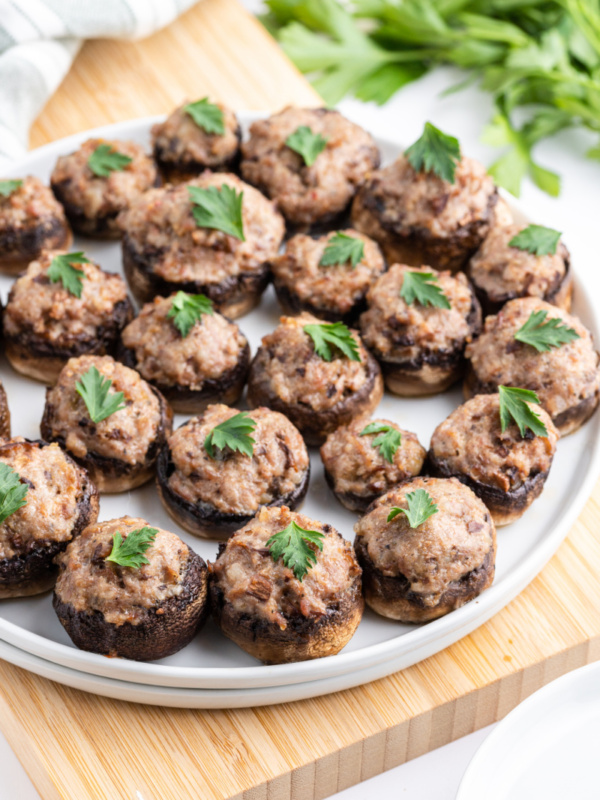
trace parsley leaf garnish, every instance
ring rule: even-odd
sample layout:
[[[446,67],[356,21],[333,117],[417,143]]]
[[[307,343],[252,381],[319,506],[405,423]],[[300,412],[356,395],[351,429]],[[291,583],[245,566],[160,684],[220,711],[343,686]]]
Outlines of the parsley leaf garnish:
[[[317,556],[310,544],[316,545],[321,552],[323,548],[324,533],[302,528],[293,520],[286,528],[270,537],[266,544],[270,549],[272,557],[275,561],[282,557],[284,565],[292,570],[296,579],[301,582],[308,571],[317,561]]]
[[[410,526],[414,530],[418,527],[430,517],[438,512],[438,508],[427,491],[423,489],[417,489],[416,491],[407,493],[406,498],[409,510],[398,507],[393,507],[387,517],[388,523],[400,514],[404,514],[407,518]]]
[[[538,256],[549,255],[554,255],[556,252],[561,233],[553,229],[538,225],[532,224],[522,230],[509,241],[509,246],[525,251]]]
[[[539,398],[535,392],[524,389],[499,385],[501,429],[503,433],[511,423],[511,418],[517,425],[522,437],[525,437],[526,429],[531,430],[536,436],[548,436],[548,431],[538,415],[532,410],[528,403],[540,404]]]
[[[400,292],[400,296],[410,305],[416,301],[423,306],[429,305],[445,309],[451,309],[451,305],[446,296],[438,285],[438,277],[432,273],[426,272],[407,271],[404,275],[403,282]]]
[[[188,186],[188,192],[191,200],[194,205],[192,213],[198,226],[218,230],[233,236],[241,241],[245,241],[243,226],[242,206],[243,200],[243,190],[238,195],[234,188],[224,183],[218,188],[213,186],[206,188]]]
[[[186,105],[183,110],[192,118],[196,125],[208,133],[222,135],[225,133],[224,117],[223,112],[218,106],[209,102],[208,97],[205,97],[200,100]]]
[[[325,361],[330,362],[333,358],[332,346],[336,348],[351,361],[361,361],[358,346],[349,328],[343,322],[336,322],[334,323],[308,324],[303,327],[304,332],[308,334],[313,340],[315,352]]]
[[[90,168],[95,175],[101,177],[108,177],[114,171],[122,171],[132,162],[133,158],[119,152],[111,144],[100,144],[89,157],[87,163]]]
[[[288,136],[285,143],[291,149],[301,155],[306,165],[310,167],[315,161],[318,156],[326,147],[328,140],[319,134],[315,134],[308,126],[299,126],[293,133]]]
[[[22,483],[17,472],[5,463],[0,463],[0,523],[3,523],[6,519],[20,508],[26,505],[27,501],[24,499],[27,494],[29,486],[25,483]]]
[[[353,268],[364,258],[364,243],[360,238],[349,236],[341,232],[338,232],[330,238],[319,262],[319,266],[343,265],[349,261]]]
[[[74,264],[92,263],[85,257],[82,251],[54,256],[52,260],[47,274],[49,279],[52,283],[61,282],[64,289],[79,299],[81,296],[85,275],[84,271],[75,267]]]
[[[211,300],[203,294],[193,295],[188,294],[182,291],[178,291],[171,302],[171,307],[167,315],[168,318],[172,319],[175,326],[184,339],[204,313],[213,315],[213,305]]]
[[[372,422],[364,428],[360,435],[361,436],[378,433],[381,435],[375,437],[372,442],[372,447],[377,447],[383,458],[389,463],[393,463],[394,456],[401,444],[401,433],[390,425],[384,423]]]
[[[413,168],[417,171],[432,172],[442,179],[450,183],[454,183],[455,177],[456,164],[460,159],[460,147],[457,139],[444,133],[430,123],[426,121],[423,133],[419,139],[405,151],[405,155]]]
[[[23,184],[23,180],[4,180],[0,182],[0,196],[8,197],[15,191]]]
[[[205,439],[204,444],[205,449],[211,458],[215,459],[214,448],[222,450],[228,447],[233,451],[238,451],[247,456],[252,457],[255,441],[250,434],[256,429],[256,422],[248,416],[248,412],[241,412],[214,427]]]
[[[527,321],[514,335],[515,340],[531,345],[539,352],[546,352],[582,337],[574,329],[568,326],[558,317],[551,318],[546,322],[547,313],[544,309],[531,312]]]
[[[98,423],[120,410],[126,407],[124,401],[124,393],[120,391],[108,394],[113,381],[101,375],[96,366],[92,365],[88,371],[82,375],[80,380],[76,382],[76,391],[84,401],[91,419],[94,423]]]
[[[145,564],[150,563],[148,559],[144,554],[151,546],[158,532],[156,528],[147,526],[130,532],[124,540],[118,531],[113,536],[113,546],[111,552],[104,560],[109,561],[125,567],[138,568]]]

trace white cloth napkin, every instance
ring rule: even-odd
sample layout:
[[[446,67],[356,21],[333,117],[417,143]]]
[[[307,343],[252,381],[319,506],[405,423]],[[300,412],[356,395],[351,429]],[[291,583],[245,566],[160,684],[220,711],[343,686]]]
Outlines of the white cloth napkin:
[[[98,37],[128,39],[142,38],[168,24],[198,0],[0,0],[0,168],[9,160],[20,156],[26,151],[29,128],[47,100],[57,88],[66,74],[84,39]]]

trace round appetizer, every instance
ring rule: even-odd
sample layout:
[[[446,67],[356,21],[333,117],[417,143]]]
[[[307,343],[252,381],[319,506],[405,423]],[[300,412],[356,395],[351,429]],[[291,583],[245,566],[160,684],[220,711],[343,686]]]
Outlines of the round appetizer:
[[[58,572],[54,558],[88,526],[96,522],[99,509],[98,492],[84,469],[78,465],[56,444],[16,438],[0,442],[0,599],[38,594],[53,586]]]
[[[241,412],[223,405],[212,405],[201,415],[186,422],[169,437],[159,456],[157,467],[157,483],[160,496],[166,509],[183,528],[198,536],[222,539],[249,522],[263,506],[286,506],[293,509],[301,503],[307,491],[310,471],[309,457],[302,436],[289,420],[281,414],[266,408],[258,408],[250,412]]]
[[[428,267],[415,268],[397,263],[376,281],[367,294],[368,310],[361,315],[360,326],[363,340],[380,364],[386,385],[391,392],[403,396],[429,395],[444,391],[462,376],[465,364],[464,355],[465,346],[481,328],[481,309],[464,273],[437,272]]]
[[[11,419],[6,392],[1,381],[0,382],[0,438],[10,438],[11,432]]]
[[[60,621],[75,645],[80,649],[108,656],[143,661],[157,660],[176,653],[192,641],[205,619],[207,610],[207,567],[203,559],[173,533],[149,526],[145,519],[124,517],[91,525],[57,558],[60,569],[53,597],[53,606]]]
[[[180,292],[168,298],[158,297],[143,307],[139,315],[123,330],[119,358],[123,363],[139,372],[144,379],[156,386],[176,412],[201,412],[208,404],[220,401],[229,404],[237,403],[242,393],[250,365],[250,351],[248,343],[238,326],[214,310],[211,302],[205,295],[190,295]]]
[[[577,430],[593,413],[598,404],[600,388],[599,356],[595,349],[591,334],[578,319],[565,311],[538,298],[519,298],[507,302],[496,316],[487,316],[482,334],[466,347],[466,356],[471,362],[465,381],[464,388],[466,399],[478,394],[497,393],[499,386],[516,387],[534,392],[562,436]]]
[[[268,196],[275,201],[290,224],[305,228],[329,222],[344,212],[368,173],[378,167],[380,159],[379,151],[371,135],[336,111],[324,108],[310,109],[288,107],[279,113],[251,124],[249,140],[242,144],[242,156],[241,171],[244,178],[261,189]]]
[[[122,233],[116,222],[117,215],[158,182],[158,173],[155,163],[145,152],[143,146],[131,141],[111,141],[100,139],[89,139],[74,153],[59,158],[51,176],[51,187],[56,197],[63,206],[73,230],[82,235],[104,239],[117,239]]]
[[[301,432],[308,445],[321,445],[332,431],[359,416],[371,414],[380,402],[383,392],[383,382],[378,364],[362,343],[357,332],[349,329],[342,323],[324,323],[309,314],[303,314],[297,317],[283,317],[279,326],[262,339],[262,344],[252,362],[248,384],[248,403],[253,407],[264,405],[286,415]]]
[[[455,477],[467,486],[485,503],[498,527],[517,520],[541,493],[549,472],[556,449],[559,434],[547,412],[538,406],[519,397],[519,391],[502,388],[500,394],[477,395],[452,412],[434,431],[428,455],[428,473],[442,478]],[[515,403],[519,404],[522,414],[514,419],[509,411]],[[531,414],[538,419],[537,423],[531,420]],[[509,415],[509,419],[503,422],[504,415]]]
[[[559,239],[560,234],[556,231],[536,225],[523,226],[512,224],[507,226],[494,226],[469,264],[468,274],[485,313],[490,314],[497,313],[508,300],[528,296],[537,297],[569,311],[573,289],[569,253],[565,245]]]
[[[329,233],[317,239],[304,234],[298,234],[288,241],[285,252],[272,260],[270,264],[277,296],[285,313],[293,315],[305,310],[324,320],[352,322],[365,307],[365,297],[370,285],[385,271],[385,263],[376,243],[351,229]]]
[[[123,241],[123,260],[125,273],[133,293],[140,302],[147,302],[157,295],[168,296],[178,290],[194,294],[206,294],[220,312],[233,319],[250,311],[258,302],[269,281],[268,261],[276,255],[285,232],[284,222],[274,205],[259,192],[230,173],[207,173],[187,183],[149,191],[118,219],[125,233]]]
[[[496,531],[492,517],[483,503],[470,489],[455,478],[443,479],[417,477],[393,489],[375,501],[368,513],[355,526],[355,550],[363,572],[363,583],[366,603],[379,615],[407,623],[422,623],[438,618],[464,605],[490,586],[494,579],[496,548]]]
[[[101,492],[124,492],[141,485],[152,477],[158,453],[172,429],[172,411],[158,390],[143,380],[137,372],[115,361],[109,356],[86,356],[69,360],[59,375],[56,384],[46,392],[46,401],[41,426],[42,437],[47,441],[56,442],[86,468]]]
[[[82,252],[47,251],[29,265],[26,272],[17,279],[11,288],[3,317],[3,328],[7,357],[14,369],[32,378],[52,384],[69,358],[87,354],[103,355],[114,352],[122,329],[133,318],[133,309],[124,280],[119,275],[105,272],[86,258]]]
[[[427,123],[422,137],[392,164],[372,173],[357,194],[352,210],[353,227],[379,242],[389,263],[399,262],[415,266],[426,264],[439,270],[447,269],[454,271],[461,269],[481,244],[493,221],[498,195],[493,181],[481,163],[461,155],[458,142]]]
[[[234,168],[238,162],[241,137],[241,129],[235,114],[221,103],[212,104],[206,97],[195,102],[185,103],[174,110],[164,122],[153,125],[151,132],[153,153],[162,173],[169,182],[178,182],[190,179],[201,173],[206,169],[228,171]]]
[[[268,664],[286,663],[324,657],[338,653],[354,635],[362,616],[364,605],[361,589],[361,573],[351,545],[333,527],[283,508],[262,508],[255,518],[220,546],[217,561],[209,565],[211,609],[215,620],[225,635],[251,655]]]
[[[374,500],[398,484],[421,473],[426,454],[416,435],[401,428],[393,422],[381,419],[371,420],[361,417],[329,434],[320,451],[327,482],[339,501],[349,510],[363,513]]]
[[[42,183],[37,177],[29,176],[23,179],[13,180],[0,180],[0,271],[13,274],[20,272],[28,263],[39,256],[44,249],[68,248],[72,240],[72,235],[62,207],[57,201],[50,188]]]

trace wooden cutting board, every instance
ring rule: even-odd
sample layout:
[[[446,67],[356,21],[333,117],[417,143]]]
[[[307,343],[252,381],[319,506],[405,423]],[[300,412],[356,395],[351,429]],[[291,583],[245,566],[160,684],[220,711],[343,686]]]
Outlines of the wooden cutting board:
[[[403,672],[365,686],[326,697],[280,706],[222,712],[164,709],[117,702],[71,690],[0,661],[0,725],[44,800],[135,800],[153,800],[318,800],[501,718],[532,691],[569,670],[600,658],[600,484],[563,546],[541,574],[515,601],[479,630],[443,652]],[[235,107],[275,109],[287,103],[316,104],[319,99],[260,26],[233,0],[205,0],[161,33],[135,45],[103,41],[86,43],[65,83],[48,104],[32,131],[32,146],[103,123],[170,110],[184,99],[208,94]]]

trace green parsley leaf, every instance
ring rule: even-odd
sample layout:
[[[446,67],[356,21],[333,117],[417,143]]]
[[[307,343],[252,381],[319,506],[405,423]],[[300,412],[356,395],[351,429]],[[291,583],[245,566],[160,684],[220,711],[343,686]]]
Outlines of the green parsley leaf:
[[[403,514],[408,518],[409,526],[413,529],[417,528],[430,517],[438,512],[438,506],[433,502],[431,497],[425,489],[417,489],[416,491],[407,493],[406,498],[409,510],[398,507],[393,507],[388,516],[386,521],[391,522],[398,514]]]
[[[111,144],[100,144],[88,158],[87,164],[95,175],[101,177],[108,177],[114,171],[122,171],[132,162],[133,158],[119,152]]]
[[[125,407],[123,391],[108,393],[113,382],[109,379],[103,377],[94,364],[93,364],[88,371],[82,375],[81,379],[76,382],[76,391],[83,399],[91,419],[94,423],[98,423]]]
[[[350,236],[341,232],[337,232],[330,238],[319,262],[319,266],[343,265],[349,261],[354,269],[360,263],[364,256],[364,242],[359,238]]]
[[[265,545],[270,549],[272,558],[276,561],[282,557],[284,565],[292,570],[296,579],[301,582],[308,571],[317,561],[315,550],[308,545],[313,544],[322,552],[323,546],[324,533],[301,528],[294,520],[286,528],[270,537]]]
[[[113,536],[113,546],[111,552],[104,560],[118,564],[118,565],[137,569],[143,565],[150,563],[148,559],[144,554],[151,546],[158,532],[156,528],[146,526],[130,532],[124,540],[118,531]]]
[[[409,271],[404,273],[403,283],[400,292],[400,296],[410,305],[416,301],[423,306],[429,305],[445,309],[450,309],[451,305],[446,296],[438,285],[438,277],[432,273],[424,272]]]
[[[555,254],[561,233],[553,229],[538,225],[530,225],[521,231],[509,241],[509,246],[525,251],[538,256],[549,255]]]
[[[391,426],[384,423],[372,422],[364,428],[360,435],[361,436],[378,433],[381,435],[375,437],[372,442],[372,447],[378,447],[380,453],[385,460],[389,463],[393,463],[394,456],[401,444],[401,433]]]
[[[286,138],[286,145],[297,153],[301,155],[306,165],[310,167],[316,160],[318,156],[326,147],[328,140],[319,134],[315,134],[308,126],[300,126]]]
[[[250,458],[253,454],[253,449],[255,441],[250,434],[256,429],[256,422],[248,416],[248,412],[241,412],[214,427],[205,439],[204,444],[205,449],[211,458],[215,459],[214,448],[222,450],[228,447],[233,451],[238,451]]]
[[[78,264],[91,263],[85,256],[82,251],[54,256],[52,260],[47,274],[49,279],[52,283],[61,282],[64,289],[79,299],[81,296],[85,274],[83,270],[77,269],[74,265]]]
[[[0,196],[4,197],[8,197],[15,191],[23,184],[23,180],[2,180],[0,183]]]
[[[539,352],[546,352],[581,337],[574,329],[568,326],[559,318],[550,318],[546,323],[547,311],[539,310],[531,313],[527,321],[514,335],[515,340],[519,341],[532,346]]]
[[[548,431],[538,415],[531,408],[529,403],[539,404],[539,399],[536,393],[525,389],[499,385],[501,429],[503,433],[511,423],[511,418],[517,425],[522,437],[525,437],[526,429],[531,430],[536,436],[548,436]]]
[[[188,186],[188,192],[191,200],[194,205],[193,216],[198,226],[218,230],[233,236],[241,241],[245,241],[243,226],[242,206],[243,200],[243,191],[237,194],[234,188],[224,183],[218,188],[213,186],[206,188]]]
[[[313,340],[315,352],[325,361],[330,362],[333,358],[332,346],[336,348],[351,361],[361,361],[358,346],[348,327],[340,321],[333,323],[308,324],[303,327],[304,332],[308,334]]]
[[[456,165],[460,158],[460,147],[457,139],[444,133],[430,123],[426,122],[422,136],[406,150],[405,154],[415,171],[432,172],[442,179],[450,183],[454,183]]]
[[[216,105],[209,102],[208,97],[205,97],[200,100],[186,105],[183,110],[192,118],[196,125],[208,133],[222,135],[225,133],[224,117],[223,111]]]
[[[211,300],[203,294],[193,295],[188,294],[182,291],[178,291],[171,302],[171,307],[167,315],[168,318],[172,319],[175,326],[184,339],[186,337],[203,314],[214,314],[213,305]]]
[[[16,471],[6,464],[0,462],[0,523],[4,522],[7,518],[19,509],[27,504],[25,498],[29,487],[27,483],[22,483],[20,477]]]

